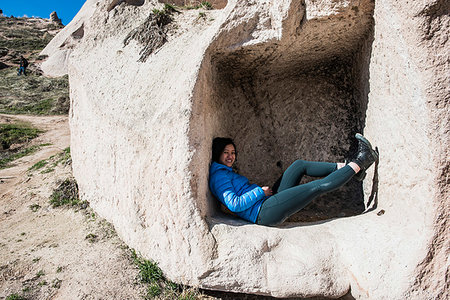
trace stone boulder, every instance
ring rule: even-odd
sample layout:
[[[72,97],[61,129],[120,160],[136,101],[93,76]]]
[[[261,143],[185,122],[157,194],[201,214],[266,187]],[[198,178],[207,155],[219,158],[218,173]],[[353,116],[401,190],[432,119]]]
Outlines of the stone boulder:
[[[81,195],[102,216],[112,222],[121,238],[131,247],[157,262],[170,280],[202,288],[283,297],[351,297],[359,299],[445,299],[448,295],[446,278],[449,242],[448,177],[449,164],[448,101],[448,57],[449,5],[447,1],[367,0],[264,1],[232,0],[221,10],[179,10],[167,28],[167,42],[142,61],[141,52],[147,45],[144,39],[123,43],[130,33],[144,25],[155,8],[162,10],[164,4],[148,0],[142,5],[117,5],[108,12],[111,1],[88,1],[71,24],[54,39],[58,46],[83,24],[83,37],[72,44],[68,69],[71,89],[71,149],[74,175],[78,182]],[[356,146],[352,136],[361,130],[380,149],[380,159],[362,184],[352,182],[342,191],[317,200],[306,215],[301,211],[280,227],[258,226],[223,214],[209,192],[207,183],[211,141],[216,136],[234,136],[239,151],[238,170],[260,185],[271,184],[295,158],[335,161],[347,158]]]

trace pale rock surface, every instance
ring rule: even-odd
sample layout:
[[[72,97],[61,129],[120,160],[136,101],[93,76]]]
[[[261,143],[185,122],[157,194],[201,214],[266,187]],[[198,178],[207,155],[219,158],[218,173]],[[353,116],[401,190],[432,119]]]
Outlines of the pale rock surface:
[[[59,77],[67,74],[68,59],[73,49],[80,41],[84,35],[84,22],[88,20],[92,15],[99,1],[100,0],[87,0],[73,20],[63,29],[59,33],[42,51],[39,55],[48,56],[48,59],[41,64],[41,68],[44,74],[48,76]]]
[[[127,244],[157,262],[170,280],[204,288],[287,297],[321,296],[335,298],[348,294],[357,299],[445,299],[448,295],[446,276],[448,269],[448,172],[449,168],[448,99],[448,61],[449,5],[446,1],[342,0],[272,1],[230,0],[223,10],[206,11],[206,18],[201,18],[195,9],[176,14],[167,43],[143,63],[138,62],[143,45],[133,41],[125,48],[123,42],[128,33],[142,24],[153,9],[163,7],[157,1],[147,1],[141,6],[120,4],[107,12],[111,1],[88,1],[65,33],[61,32],[55,39],[61,42],[83,23],[85,35],[76,45],[68,61],[71,92],[71,149],[74,173],[82,195],[99,214],[111,221]],[[238,166],[242,173],[261,185],[271,183],[296,158],[336,161],[348,157],[356,146],[352,135],[361,130],[380,149],[380,161],[369,173],[363,185],[353,182],[340,192],[317,199],[310,208],[295,215],[283,226],[271,228],[251,224],[222,214],[208,191],[207,181],[211,142],[214,136],[234,136],[240,150]]]

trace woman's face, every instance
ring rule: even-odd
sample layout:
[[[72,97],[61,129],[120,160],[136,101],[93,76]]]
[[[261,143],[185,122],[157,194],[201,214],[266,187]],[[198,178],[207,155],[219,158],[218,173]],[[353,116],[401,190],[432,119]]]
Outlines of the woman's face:
[[[219,161],[220,163],[229,167],[232,167],[233,163],[234,164],[236,157],[236,152],[234,147],[231,143],[224,148],[224,149],[219,159]]]

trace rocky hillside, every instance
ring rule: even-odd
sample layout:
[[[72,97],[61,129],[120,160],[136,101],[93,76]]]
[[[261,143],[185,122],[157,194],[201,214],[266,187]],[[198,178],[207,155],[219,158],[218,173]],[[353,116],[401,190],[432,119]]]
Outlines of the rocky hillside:
[[[45,57],[39,56],[40,52],[63,27],[62,25],[49,19],[31,18],[20,18],[0,16],[0,113],[25,114],[41,114],[45,115],[54,114],[63,114],[67,113],[69,108],[68,81],[68,77],[54,78],[43,77],[40,68],[40,64]],[[17,76],[17,70],[21,54],[29,61],[29,66],[27,70],[27,76]]]

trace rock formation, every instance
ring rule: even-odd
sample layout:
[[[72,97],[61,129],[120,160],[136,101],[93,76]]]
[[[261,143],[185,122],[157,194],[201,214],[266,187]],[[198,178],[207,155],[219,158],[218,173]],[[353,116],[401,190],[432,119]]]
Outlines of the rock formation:
[[[76,16],[74,18],[43,50],[39,55],[48,56],[48,59],[40,66],[45,75],[58,77],[67,74],[67,69],[68,59],[73,49],[84,36],[84,22],[89,20],[98,4],[98,0],[87,0]]]
[[[88,200],[96,211],[111,222],[128,245],[156,261],[170,280],[203,288],[286,297],[305,297],[318,296],[335,298],[348,294],[357,299],[445,299],[448,295],[446,278],[449,243],[448,208],[449,135],[448,130],[448,61],[449,5],[447,1],[341,0],[270,1],[230,0],[222,10],[206,11],[205,17],[195,10],[181,10],[169,31],[168,41],[144,62],[139,61],[142,45],[134,40],[125,46],[124,41],[131,31],[143,24],[155,7],[161,10],[162,4],[152,0],[140,5],[117,5],[108,12],[111,1],[88,1],[74,20],[48,47],[49,63],[70,49],[69,70],[71,93],[71,149],[74,173],[84,200]],[[270,184],[290,162],[297,158],[337,161],[349,156],[355,147],[352,136],[360,130],[380,148],[380,161],[361,185],[352,182],[344,192],[328,195],[314,203],[306,217],[300,212],[284,225],[276,228],[253,225],[223,214],[208,191],[207,181],[211,142],[214,136],[233,136],[239,148],[238,170],[260,184]],[[69,35],[82,26],[84,36],[76,41]]]
[[[63,26],[61,19],[58,17],[56,11],[54,11],[50,14],[50,18],[51,22],[59,26]]]

